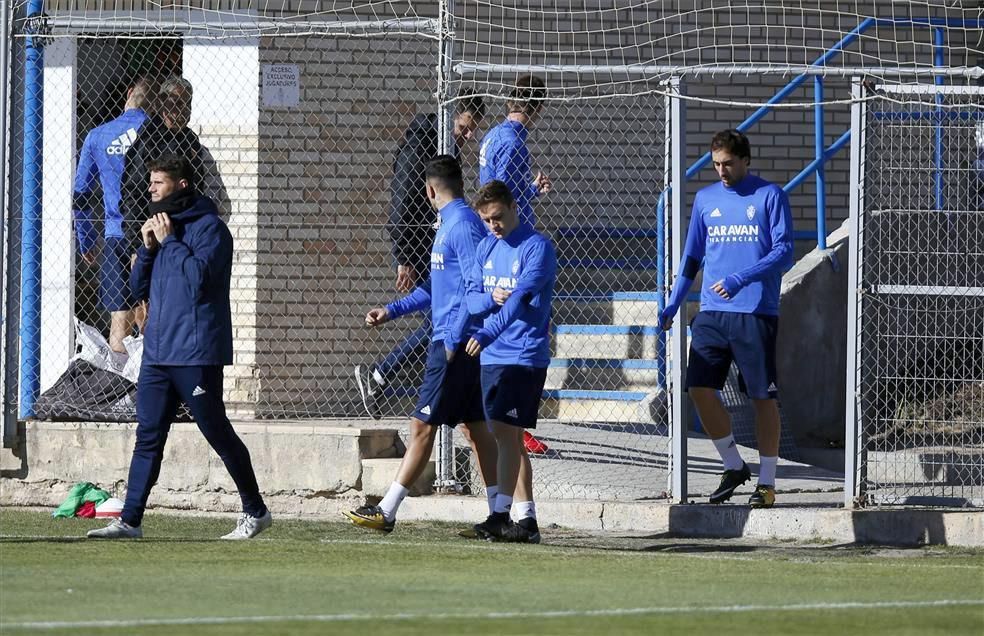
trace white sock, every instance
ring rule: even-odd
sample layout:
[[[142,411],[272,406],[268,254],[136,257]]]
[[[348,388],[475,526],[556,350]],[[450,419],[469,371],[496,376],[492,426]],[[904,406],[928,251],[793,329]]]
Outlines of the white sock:
[[[494,509],[494,513],[509,513],[513,498],[510,496],[505,495],[500,492],[497,494]]]
[[[389,488],[385,496],[379,505],[383,512],[384,518],[388,521],[394,520],[399,507],[408,494],[409,489],[394,481]]]
[[[770,486],[775,487],[775,479],[778,457],[772,457],[760,456],[760,470],[758,482],[761,485]]]
[[[528,518],[536,519],[536,509],[534,501],[521,501],[514,504],[513,509],[517,521]]]
[[[498,490],[497,485],[486,486],[488,504],[489,510],[489,514],[492,514],[494,511]]]
[[[712,440],[723,462],[725,470],[737,470],[741,469],[744,463],[739,453],[732,433],[725,437]]]

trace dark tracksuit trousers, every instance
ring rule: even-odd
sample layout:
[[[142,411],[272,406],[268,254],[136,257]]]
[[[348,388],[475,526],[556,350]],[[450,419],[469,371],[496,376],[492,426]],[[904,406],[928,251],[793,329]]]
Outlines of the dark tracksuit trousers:
[[[140,526],[150,492],[157,480],[170,427],[182,402],[187,403],[198,427],[212,448],[219,455],[233,479],[240,494],[244,511],[254,517],[264,516],[266,510],[258,486],[248,450],[236,433],[226,415],[223,399],[223,366],[169,366],[145,364],[141,369],[137,389],[137,426],[136,439],[129,472],[126,500],[120,519],[131,526]]]

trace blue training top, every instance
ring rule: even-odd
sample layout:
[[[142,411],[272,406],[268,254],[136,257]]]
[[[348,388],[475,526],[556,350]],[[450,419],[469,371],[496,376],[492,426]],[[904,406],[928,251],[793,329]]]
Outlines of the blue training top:
[[[94,189],[97,176],[102,187],[105,216],[105,238],[123,238],[123,218],[120,210],[121,186],[126,152],[130,147],[148,116],[142,109],[127,109],[121,116],[91,130],[86,136],[80,155],[74,183],[74,207],[76,231],[81,252],[88,253],[97,241],[93,220],[93,211],[89,197]]]
[[[464,200],[459,198],[450,202],[439,210],[441,221],[431,253],[430,277],[407,296],[387,305],[390,319],[431,307],[433,329],[432,342],[443,341],[447,349],[453,350],[464,340],[471,337],[477,327],[477,321],[468,320],[468,311],[464,304],[465,288],[465,273],[473,268],[476,257],[476,247],[487,234],[487,230],[477,214]]]
[[[489,131],[483,139],[479,156],[479,183],[483,185],[494,180],[502,181],[508,186],[516,203],[521,221],[535,228],[536,220],[532,203],[539,193],[537,186],[533,183],[532,172],[532,161],[526,142],[528,131],[521,123],[507,119]]]
[[[473,337],[482,345],[481,365],[517,365],[544,368],[550,364],[550,332],[551,305],[557,270],[557,261],[554,247],[550,240],[527,225],[521,224],[502,240],[490,234],[480,243],[476,252],[476,262],[468,278],[468,309],[472,315],[484,318],[483,325]],[[497,287],[513,291],[506,303],[499,307],[492,298],[492,292]]]
[[[781,277],[783,272],[791,267],[793,260],[793,230],[790,207],[787,195],[781,188],[757,176],[749,174],[732,189],[720,182],[702,189],[696,194],[684,253],[680,265],[680,271],[664,316],[673,316],[684,301],[703,260],[704,273],[701,294],[701,310],[772,315],[778,315]],[[712,286],[720,280],[731,299],[726,300],[712,290]]]

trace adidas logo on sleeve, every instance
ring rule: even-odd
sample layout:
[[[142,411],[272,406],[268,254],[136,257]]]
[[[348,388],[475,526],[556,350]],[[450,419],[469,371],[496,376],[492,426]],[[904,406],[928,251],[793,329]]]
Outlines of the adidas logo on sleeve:
[[[424,415],[430,415],[431,413],[431,409],[429,405],[425,405],[424,407],[420,409],[420,413]]]

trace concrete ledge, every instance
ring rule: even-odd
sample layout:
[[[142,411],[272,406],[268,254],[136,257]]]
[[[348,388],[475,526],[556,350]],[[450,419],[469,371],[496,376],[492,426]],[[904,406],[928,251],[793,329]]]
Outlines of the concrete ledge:
[[[384,497],[397,474],[402,458],[376,458],[362,460],[362,492],[364,496],[377,497]],[[429,494],[433,491],[433,487],[436,477],[436,463],[432,460],[427,463],[422,473],[415,483],[410,486],[410,496],[414,497]]]
[[[908,508],[854,511],[836,508],[788,507],[760,510],[738,505],[671,505],[648,502],[590,502],[557,500],[537,502],[538,515],[543,523],[596,532],[646,532],[684,537],[725,538],[745,538],[779,541],[849,543],[908,546],[929,545],[945,545],[965,547],[984,547],[984,511]],[[444,496],[406,499],[400,511],[400,520],[437,520],[470,523],[484,518],[488,512],[486,502],[477,498]]]
[[[328,424],[280,422],[268,423],[254,422],[233,424],[251,453],[261,488],[265,495],[289,495],[301,498],[312,496],[332,497],[362,491],[362,459],[395,457],[403,449],[395,430],[342,427]],[[135,436],[136,424],[26,422],[22,430],[21,445],[17,453],[21,463],[18,470],[4,468],[0,503],[50,505],[66,495],[56,485],[90,481],[108,489],[121,489],[126,479]],[[165,506],[196,501],[195,507],[212,510],[216,493],[235,493],[235,486],[221,461],[209,447],[194,424],[180,423],[172,426],[154,499]],[[169,492],[173,495],[171,500],[161,500],[159,493]]]

